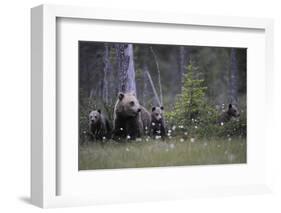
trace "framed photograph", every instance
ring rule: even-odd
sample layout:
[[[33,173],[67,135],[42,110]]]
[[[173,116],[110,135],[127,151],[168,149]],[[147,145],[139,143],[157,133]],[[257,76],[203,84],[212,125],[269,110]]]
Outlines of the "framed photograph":
[[[270,149],[272,125],[271,118],[273,98],[271,92],[273,88],[273,22],[269,19],[205,16],[142,11],[126,11],[109,9],[43,5],[31,9],[32,38],[32,96],[31,199],[33,204],[42,207],[49,207],[87,205],[104,203],[135,202],[174,199],[203,196],[216,196],[249,194],[270,192],[271,176],[268,154]]]

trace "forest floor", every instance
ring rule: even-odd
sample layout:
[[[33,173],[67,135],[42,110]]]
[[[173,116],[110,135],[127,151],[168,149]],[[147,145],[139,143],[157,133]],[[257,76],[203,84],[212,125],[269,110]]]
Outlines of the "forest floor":
[[[226,139],[215,139],[209,140],[205,139],[197,140],[193,139],[185,140],[175,139],[161,140],[151,140],[147,141],[143,140],[120,143],[109,141],[102,143],[97,143],[89,142],[79,146],[79,170],[107,169],[126,168],[158,167],[171,166],[198,165],[225,164],[229,164],[246,163],[246,138]]]

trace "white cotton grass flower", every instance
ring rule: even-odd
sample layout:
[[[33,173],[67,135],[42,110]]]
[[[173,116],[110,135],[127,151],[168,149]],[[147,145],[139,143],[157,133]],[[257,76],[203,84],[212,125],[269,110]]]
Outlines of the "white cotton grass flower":
[[[146,138],[145,141],[148,142],[149,140],[149,138]]]
[[[187,136],[188,134],[188,132],[184,132],[184,135]]]
[[[170,148],[173,149],[175,148],[175,145],[174,144],[170,144]]]
[[[230,154],[228,155],[227,156],[229,161],[231,162],[235,160],[236,156],[234,154]]]
[[[131,150],[127,147],[126,150],[128,152]]]
[[[161,136],[156,135],[155,138],[156,140],[161,139]]]
[[[185,127],[182,125],[180,125],[179,128],[182,129]]]
[[[142,138],[136,138],[137,143],[138,142],[141,142],[142,140]]]
[[[123,131],[123,128],[121,126],[120,131]]]
[[[230,136],[228,139],[229,142],[233,140],[232,139]]]
[[[150,123],[153,125],[151,126],[155,126],[155,123],[154,122]]]
[[[197,127],[199,126],[195,126],[195,129],[199,128]]]
[[[106,138],[104,135],[102,139],[105,140]]]
[[[192,143],[196,142],[195,141],[195,138],[191,138],[190,141]]]
[[[127,139],[131,139],[131,136],[129,135],[128,134]]]
[[[171,133],[167,133],[167,136],[171,136]]]
[[[174,125],[172,128],[173,132],[174,131],[176,130],[176,126]]]
[[[180,142],[184,142],[184,139],[182,138],[181,137]]]
[[[173,131],[169,129],[168,132],[169,133],[171,133]]]
[[[225,124],[222,122],[219,124],[222,126]]]

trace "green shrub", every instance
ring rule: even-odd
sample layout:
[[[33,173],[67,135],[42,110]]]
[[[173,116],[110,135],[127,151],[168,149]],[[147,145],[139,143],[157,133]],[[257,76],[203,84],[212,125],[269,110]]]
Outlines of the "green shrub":
[[[184,134],[185,136],[198,138],[223,137],[227,138],[239,136],[244,138],[246,135],[246,112],[241,113],[240,117],[236,119],[231,119],[230,121],[223,124],[219,124],[218,122],[221,112],[215,109],[215,107],[209,104],[206,98],[206,92],[207,88],[204,84],[204,80],[200,79],[200,74],[191,61],[187,68],[187,73],[184,78],[182,93],[177,96],[174,108],[171,112],[167,112],[165,116],[166,116],[169,131],[173,131],[173,134],[179,135]]]

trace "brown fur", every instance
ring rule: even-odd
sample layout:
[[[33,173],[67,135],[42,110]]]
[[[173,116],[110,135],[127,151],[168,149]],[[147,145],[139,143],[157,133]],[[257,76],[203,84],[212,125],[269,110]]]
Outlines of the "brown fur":
[[[89,131],[91,138],[91,139],[100,140],[104,139],[105,138],[110,139],[111,135],[111,128],[108,119],[102,114],[100,110],[94,110],[96,111],[91,111],[89,115]]]
[[[150,121],[149,119],[150,117],[149,113],[144,107],[140,105],[134,93],[119,93],[118,98],[115,105],[114,112],[114,119],[113,123],[114,127],[114,139],[118,139],[125,138],[134,139],[142,136],[144,132],[145,127],[149,125]]]
[[[163,112],[164,108],[162,106],[160,107],[154,107],[152,108],[151,117],[150,131],[150,135],[155,136],[161,136],[162,138],[166,136],[166,132],[165,125],[164,115]]]
[[[227,111],[223,112],[220,117],[219,122],[219,124],[227,122],[231,120],[233,116],[234,117],[239,117],[240,115],[238,109],[235,105],[229,104]]]

